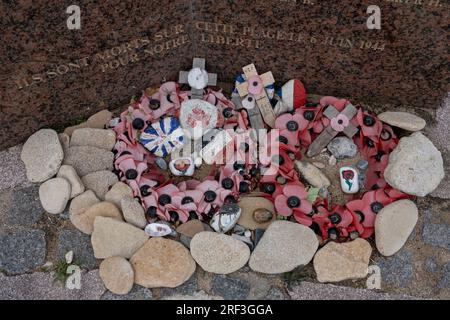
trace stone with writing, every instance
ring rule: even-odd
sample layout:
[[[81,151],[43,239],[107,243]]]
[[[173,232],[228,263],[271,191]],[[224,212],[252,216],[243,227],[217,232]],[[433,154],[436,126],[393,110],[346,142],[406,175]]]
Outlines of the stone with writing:
[[[180,120],[181,126],[185,131],[188,138],[195,140],[199,139],[210,130],[216,127],[218,119],[218,112],[217,108],[213,105],[205,101],[198,99],[192,99],[183,102],[181,106],[180,116]]]

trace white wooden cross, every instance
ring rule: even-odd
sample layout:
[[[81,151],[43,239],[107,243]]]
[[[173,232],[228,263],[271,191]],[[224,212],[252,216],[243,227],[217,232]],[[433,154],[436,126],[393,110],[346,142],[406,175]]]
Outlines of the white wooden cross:
[[[179,83],[185,84],[189,84],[191,87],[191,99],[203,99],[203,93],[205,92],[202,90],[208,86],[215,86],[217,83],[217,74],[212,73],[208,73],[205,69],[205,65],[206,63],[204,58],[193,58],[193,68],[189,71],[180,71],[179,76]]]
[[[313,157],[321,152],[331,141],[335,137],[341,132],[334,130],[330,124],[313,142],[310,146],[307,152],[307,157]],[[324,113],[325,116],[330,119],[336,119],[340,115],[345,116],[349,121],[357,114],[357,110],[352,104],[348,104],[345,108],[341,113],[332,105],[328,106]],[[358,128],[351,123],[350,123],[341,131],[350,138],[351,138],[358,132]]]
[[[240,97],[254,98],[258,108],[247,109],[252,126],[252,128],[257,130],[260,129],[261,124],[259,122],[258,117],[262,117],[267,125],[272,128],[275,126],[276,117],[270,101],[265,90],[265,87],[274,83],[275,81],[272,72],[268,72],[259,76],[254,64],[251,64],[243,68],[243,70],[247,81],[244,82],[237,85],[237,89]]]

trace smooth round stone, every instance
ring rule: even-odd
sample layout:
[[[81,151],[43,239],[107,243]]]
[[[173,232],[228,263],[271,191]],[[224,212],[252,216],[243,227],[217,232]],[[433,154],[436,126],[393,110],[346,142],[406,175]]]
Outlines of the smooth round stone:
[[[266,229],[272,222],[276,220],[275,208],[273,202],[265,198],[261,197],[242,197],[238,204],[241,209],[241,215],[237,223],[239,225],[247,229],[253,230],[258,229]],[[262,208],[274,214],[271,220],[263,223],[258,222],[254,218],[254,211]]]
[[[274,213],[269,210],[262,208],[258,208],[260,209],[256,209],[253,213],[253,217],[256,222],[261,224],[266,223],[272,220],[274,215]]]
[[[80,178],[73,167],[68,165],[65,165],[61,166],[57,175],[57,177],[66,179],[70,184],[71,186],[71,193],[70,197],[71,199],[81,194],[85,191],[85,187]]]
[[[409,131],[413,132],[420,131],[425,128],[426,124],[425,120],[417,116],[410,113],[404,112],[384,112],[377,116],[381,121],[390,125],[396,127]]]
[[[45,211],[51,214],[59,214],[63,212],[70,198],[71,191],[71,187],[69,182],[65,179],[61,178],[54,178],[45,182],[40,186],[39,191],[39,195],[41,203]]]
[[[393,187],[408,194],[423,197],[433,192],[439,185],[445,175],[442,155],[429,139],[420,132],[416,132],[410,136],[402,138],[394,151],[390,154],[389,163],[385,171],[384,176],[387,183]]]
[[[82,177],[82,181],[86,188],[92,190],[96,195],[99,199],[104,200],[107,193],[110,187],[114,185],[118,182],[118,178],[113,172],[104,170],[105,171],[100,171],[92,173]]]
[[[314,267],[319,282],[338,282],[351,279],[358,279],[367,277],[370,258],[372,251],[371,245],[364,239],[359,238],[351,242],[343,243],[330,242],[317,252],[314,258]]]
[[[72,134],[70,142],[70,146],[89,146],[107,150],[112,150],[116,142],[116,133],[112,130],[98,129],[88,128],[81,128],[75,130]]]
[[[21,154],[21,158],[25,165],[27,177],[31,182],[43,182],[56,175],[60,167],[64,157],[63,150],[56,131],[49,129],[42,129],[30,136],[23,146]]]
[[[87,123],[87,124],[89,128],[94,128],[101,129],[105,128],[107,124],[111,121],[113,114],[108,110],[105,109],[100,111],[88,118]]]
[[[194,259],[205,271],[217,274],[227,274],[235,272],[245,266],[250,256],[250,251],[248,247],[244,242],[234,239],[230,236],[213,232],[201,232],[194,236],[190,243],[191,254]]]
[[[340,159],[351,158],[355,157],[358,151],[358,149],[355,143],[350,139],[346,137],[338,137],[334,139],[328,144],[327,148],[332,154],[336,159]]]
[[[92,234],[95,218],[99,216],[105,217],[109,217],[121,221],[123,220],[122,215],[120,211],[114,204],[107,202],[100,202],[87,209],[79,214],[71,214],[70,219],[72,223],[75,227],[81,231],[86,234]]]
[[[375,238],[378,251],[385,256],[391,256],[398,252],[403,247],[410,236],[416,225],[418,220],[418,210],[416,205],[410,200],[399,200],[383,208],[377,215],[375,222]]]
[[[181,243],[171,240],[163,238],[151,238],[131,257],[130,262],[135,272],[135,283],[147,288],[159,288],[163,287],[174,288],[180,286],[191,278],[196,268],[196,264],[189,252]]]
[[[128,197],[133,197],[133,190],[126,184],[122,182],[118,182],[106,193],[105,198],[105,200],[114,204],[119,208],[123,208],[121,206],[121,202],[123,198]]]
[[[251,256],[249,264],[250,268],[255,271],[267,274],[278,274],[292,271],[299,266],[306,265],[311,261],[318,248],[319,244],[316,234],[309,228],[300,224],[287,221],[275,221],[268,227]]]
[[[131,290],[133,286],[134,282],[134,273],[133,269],[131,265],[125,258],[121,257],[111,257],[103,260],[99,267],[99,274],[106,288],[110,291],[115,294],[122,295],[128,294]]]

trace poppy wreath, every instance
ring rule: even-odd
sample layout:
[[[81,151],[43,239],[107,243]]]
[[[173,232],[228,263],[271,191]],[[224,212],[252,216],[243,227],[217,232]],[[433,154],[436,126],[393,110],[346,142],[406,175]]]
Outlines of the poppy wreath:
[[[329,105],[333,105],[341,113],[350,101],[333,97],[323,97],[318,104],[307,102],[305,94],[294,109],[277,117],[274,129],[278,129],[276,153],[269,158],[262,157],[254,161],[241,162],[236,160],[256,157],[257,151],[254,143],[250,143],[247,129],[252,129],[245,109],[240,109],[220,91],[206,89],[203,99],[218,108],[217,128],[236,130],[233,142],[227,149],[225,163],[213,166],[211,173],[201,181],[189,179],[176,183],[161,172],[157,164],[157,157],[140,144],[140,137],[147,127],[166,117],[179,118],[181,104],[189,98],[189,93],[181,90],[179,83],[167,82],[159,88],[147,89],[140,98],[134,98],[122,114],[111,122],[110,126],[117,134],[117,141],[114,149],[115,157],[115,171],[121,181],[125,182],[132,188],[134,195],[145,209],[147,222],[151,223],[161,220],[179,224],[194,219],[209,221],[225,203],[236,203],[242,195],[257,191],[273,202],[280,218],[292,220],[311,228],[324,239],[343,241],[359,237],[368,238],[373,234],[376,214],[386,205],[409,196],[389,186],[384,179],[384,171],[387,166],[390,153],[395,149],[399,140],[390,126],[384,124],[372,113],[357,105],[357,115],[352,119],[329,119],[322,114]],[[353,140],[368,163],[365,182],[365,193],[355,195],[344,205],[333,205],[321,197],[310,197],[309,189],[300,180],[295,168],[295,161],[301,159],[302,153],[327,126],[331,125],[334,130],[341,131],[350,123],[357,127],[358,131]],[[274,141],[269,130],[267,141]],[[265,147],[272,148],[269,142]]]

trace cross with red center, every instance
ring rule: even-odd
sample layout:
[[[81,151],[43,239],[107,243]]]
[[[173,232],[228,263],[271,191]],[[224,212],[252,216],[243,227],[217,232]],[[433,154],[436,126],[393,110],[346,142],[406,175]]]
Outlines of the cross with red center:
[[[324,110],[324,115],[331,120],[331,124],[327,127],[324,130],[313,142],[310,146],[307,152],[307,157],[313,157],[318,154],[329,144],[331,140],[335,137],[342,131],[347,137],[351,138],[357,133],[358,129],[355,125],[351,124],[350,121],[357,113],[357,109],[353,105],[349,103],[341,113],[333,106],[329,105],[325,111]]]
[[[251,64],[243,68],[247,81],[237,85],[237,89],[240,97],[246,97],[248,104],[252,105],[256,104],[259,108],[249,107],[251,108],[246,108],[249,115],[250,121],[252,124],[252,128],[257,130],[265,127],[261,120],[261,115],[267,125],[272,128],[275,126],[275,114],[273,108],[265,90],[265,87],[274,83],[275,81],[272,72],[268,72],[259,76],[254,64]],[[245,108],[244,101],[243,104]]]

